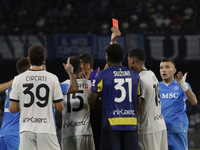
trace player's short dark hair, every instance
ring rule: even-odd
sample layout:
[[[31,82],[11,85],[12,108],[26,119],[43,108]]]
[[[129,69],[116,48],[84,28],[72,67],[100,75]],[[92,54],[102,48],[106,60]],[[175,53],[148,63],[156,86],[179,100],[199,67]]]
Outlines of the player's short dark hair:
[[[136,49],[131,50],[128,55],[128,57],[133,57],[140,61],[145,62],[146,58],[146,54],[145,54],[144,50],[143,50],[139,48],[134,48]]]
[[[93,68],[93,62],[94,64],[93,59],[93,58],[91,54],[87,53],[82,53],[81,55],[80,53],[80,58],[82,62],[84,65],[88,63],[90,64],[91,68]]]
[[[175,61],[171,59],[167,58],[165,58],[160,61],[162,62],[172,62],[170,63],[174,64],[175,67]]]
[[[31,65],[41,66],[45,58],[45,49],[41,46],[37,45],[33,45],[33,46],[29,48],[28,53],[29,58],[30,56],[30,61]]]
[[[124,53],[124,50],[122,46],[118,44],[111,44],[107,46],[106,49],[106,53],[111,62],[116,63],[122,62]]]
[[[74,69],[74,73],[77,74],[80,72],[81,62],[80,57],[78,56],[71,56],[70,59],[70,63],[73,67]]]
[[[16,66],[17,72],[20,74],[24,72],[31,67],[30,66],[30,65],[27,58],[23,57],[25,58],[21,58],[17,61]]]

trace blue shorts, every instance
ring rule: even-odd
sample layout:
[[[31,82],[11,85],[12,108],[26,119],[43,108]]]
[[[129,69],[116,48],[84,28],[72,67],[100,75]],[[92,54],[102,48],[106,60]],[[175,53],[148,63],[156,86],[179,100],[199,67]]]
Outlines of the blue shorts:
[[[113,131],[101,132],[100,145],[100,150],[138,150],[138,132],[136,131],[115,131],[111,130]]]
[[[19,150],[20,139],[19,136],[9,135],[11,136],[8,136],[0,137],[0,150]]]
[[[182,132],[178,133],[168,133],[168,149],[171,150],[188,150],[188,144],[187,135],[187,131],[186,133]]]

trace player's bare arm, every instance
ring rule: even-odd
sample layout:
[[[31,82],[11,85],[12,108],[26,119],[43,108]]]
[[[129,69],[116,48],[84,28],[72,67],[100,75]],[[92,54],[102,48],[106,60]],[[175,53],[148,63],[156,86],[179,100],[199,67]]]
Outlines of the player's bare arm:
[[[116,41],[119,36],[121,36],[121,33],[119,29],[120,28],[114,27],[111,28],[112,33],[111,36],[111,40],[110,44],[116,44]],[[105,64],[104,69],[110,68],[109,67],[109,66],[106,62],[106,66]]]
[[[99,97],[100,94],[95,92],[90,91],[88,98],[88,102],[92,111],[93,107],[94,108],[96,101]]]
[[[0,92],[3,92],[12,86],[13,79],[5,83],[0,84]]]
[[[116,44],[116,41],[119,36],[121,36],[121,34],[120,30],[116,27],[112,27],[111,30],[112,31],[111,38],[111,42],[112,44]]]
[[[75,76],[73,72],[73,67],[70,63],[70,58],[68,58],[67,63],[68,64],[63,63],[63,66],[65,70],[68,74],[70,79],[70,87],[67,93],[76,93],[78,90],[78,84],[76,80]]]
[[[179,71],[176,76],[177,77],[175,77],[177,81],[182,88],[186,95],[190,104],[193,105],[197,105],[198,102],[196,96],[195,95],[190,89],[187,85],[187,83],[185,82],[187,75],[187,73],[184,74],[184,77],[181,71]]]
[[[16,113],[20,111],[20,107],[18,103],[19,102],[11,101],[10,102],[9,109],[11,113]]]
[[[53,103],[54,106],[57,111],[61,112],[64,108],[63,102],[61,101],[62,102],[57,102]]]

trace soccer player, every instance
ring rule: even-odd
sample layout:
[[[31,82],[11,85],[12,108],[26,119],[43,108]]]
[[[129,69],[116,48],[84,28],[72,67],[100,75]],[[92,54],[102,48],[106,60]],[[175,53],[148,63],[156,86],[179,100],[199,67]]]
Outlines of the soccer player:
[[[101,123],[101,119],[102,101],[100,100],[98,100],[95,105],[91,112],[90,118],[93,132],[93,135],[95,143],[95,149],[97,149],[99,148],[100,134]],[[94,61],[92,55],[87,53],[82,53],[84,54],[80,54],[81,64],[82,71],[81,72],[80,77],[83,77],[87,79],[90,79],[92,83],[95,78],[95,75],[99,72],[100,68],[101,67],[97,67],[93,72],[93,65]],[[90,86],[91,89],[91,84]]]
[[[141,95],[140,90],[140,79],[138,73],[123,66],[122,67],[122,62],[124,50],[119,44],[110,44],[106,49],[106,61],[109,67],[109,68],[98,72],[92,85],[90,94],[89,95],[89,104],[93,107],[101,92],[102,94],[103,107],[102,120],[101,136],[100,145],[100,150],[137,150],[138,148],[137,118],[137,99],[139,102],[140,98],[139,95]]]
[[[62,140],[61,144],[63,150],[95,150],[94,142],[91,125],[90,122],[90,107],[88,103],[88,95],[91,82],[90,80],[83,78],[79,78],[79,76],[81,72],[81,61],[79,56],[70,56],[70,61],[74,69],[74,73],[78,83],[79,89],[77,93],[75,94],[70,94],[64,95],[64,109],[62,113]],[[69,84],[70,80],[67,80],[62,83]]]
[[[163,81],[159,83],[159,87],[161,99],[161,107],[164,118],[167,128],[168,142],[168,146],[170,150],[186,150],[188,149],[188,145],[187,134],[189,122],[188,119],[186,112],[186,106],[185,101],[188,100],[191,105],[196,105],[197,103],[197,99],[195,95],[192,91],[190,86],[186,81],[185,83],[187,73],[183,76],[182,72],[181,71],[177,73],[176,77],[173,76],[176,72],[175,64],[173,60],[169,59],[163,59],[160,64],[160,74]]]
[[[80,75],[85,78],[88,79],[90,79],[90,76],[93,71],[93,65],[94,61],[92,55],[88,53],[82,53],[81,55],[80,53],[80,57],[81,63],[82,73]],[[91,77],[93,78],[95,75],[95,74]]]
[[[19,136],[19,123],[20,113],[13,113],[13,114],[9,111],[10,97],[11,88],[7,89],[9,90],[6,90],[6,97],[4,107],[4,112],[3,121],[0,132],[0,150],[18,150],[19,148],[20,139]],[[17,61],[16,66],[17,72],[20,74],[24,72],[31,67],[30,66],[30,65],[27,58],[22,58]],[[4,87],[4,90],[6,87],[11,87],[12,83],[13,80],[11,80],[5,84],[7,85],[2,87]]]
[[[44,70],[42,67],[42,64],[45,59],[45,52],[44,48],[40,46],[35,45],[30,47],[28,53],[28,59],[31,66],[29,70],[15,77],[12,86],[12,91],[10,97],[10,104],[9,108],[10,112],[15,113],[20,111],[20,150],[35,149],[42,150],[47,149],[51,149],[60,150],[60,146],[57,139],[54,120],[52,108],[53,102],[56,110],[61,111],[63,110],[63,105],[62,101],[63,96],[62,93],[57,76]],[[70,60],[68,58],[68,63],[62,65],[68,70],[68,74],[73,74],[73,68],[70,64]],[[20,105],[18,104],[20,101]]]
[[[12,86],[13,79],[7,82],[3,83],[0,84],[0,93],[5,91]]]
[[[161,113],[161,105],[157,78],[154,73],[150,70],[147,70],[145,66],[145,62],[146,56],[144,50],[138,48],[134,48],[136,49],[131,50],[128,55],[128,62],[129,68],[134,70],[138,72],[140,77],[142,93],[141,98],[141,103],[140,108],[138,112],[138,137],[140,150],[168,150],[167,138],[167,134],[166,127],[163,116]]]

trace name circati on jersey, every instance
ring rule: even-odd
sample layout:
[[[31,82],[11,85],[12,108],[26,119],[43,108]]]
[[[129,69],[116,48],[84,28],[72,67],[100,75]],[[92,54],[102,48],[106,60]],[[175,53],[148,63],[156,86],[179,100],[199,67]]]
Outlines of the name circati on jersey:
[[[113,71],[114,76],[130,76],[130,71]]]
[[[47,77],[45,76],[26,76],[26,81],[47,81]]]

